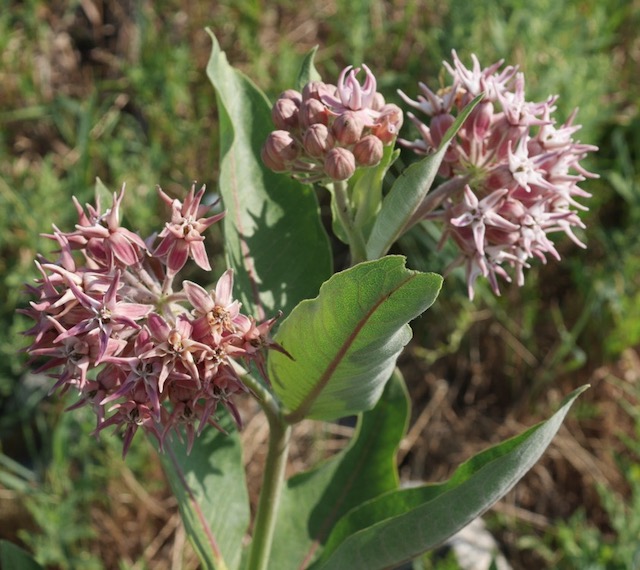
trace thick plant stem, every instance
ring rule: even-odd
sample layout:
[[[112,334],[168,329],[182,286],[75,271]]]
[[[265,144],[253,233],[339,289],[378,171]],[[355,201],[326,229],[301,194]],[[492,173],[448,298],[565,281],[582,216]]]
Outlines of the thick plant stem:
[[[344,230],[349,242],[351,258],[351,265],[355,265],[360,262],[366,260],[366,245],[361,232],[355,225],[347,193],[347,183],[343,181],[337,181],[333,183],[333,194],[336,204],[336,212],[340,223]]]
[[[278,507],[284,479],[291,433],[291,426],[287,424],[282,416],[280,405],[271,392],[261,383],[250,375],[246,375],[242,377],[243,383],[255,394],[269,422],[269,436],[268,451],[254,528],[249,560],[248,570],[267,570],[269,566],[269,560],[275,528]]]
[[[248,570],[268,570],[270,553],[276,524],[277,513],[284,479],[291,433],[291,427],[285,423],[280,414],[273,414],[271,409],[265,407],[270,429],[268,451],[259,502],[255,521]]]

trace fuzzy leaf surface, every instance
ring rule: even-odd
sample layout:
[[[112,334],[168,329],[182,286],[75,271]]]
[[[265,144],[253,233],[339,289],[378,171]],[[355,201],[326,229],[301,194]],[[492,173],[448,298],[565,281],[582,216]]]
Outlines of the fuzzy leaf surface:
[[[331,273],[332,262],[328,239],[320,221],[318,202],[311,186],[302,184],[283,174],[274,173],[265,167],[260,158],[260,151],[268,135],[273,129],[270,105],[264,94],[244,75],[231,66],[213,34],[209,31],[213,43],[207,74],[216,91],[220,128],[220,191],[227,214],[224,220],[225,241],[229,265],[233,268],[240,299],[251,314],[260,319],[281,310],[287,315],[300,300],[316,296],[320,285]]]
[[[301,302],[281,325],[275,337],[276,341],[286,349],[292,358],[279,352],[269,351],[268,372],[275,392],[288,411],[285,419],[293,423],[305,418],[331,420],[373,408],[390,376],[398,356],[412,336],[407,323],[425,311],[435,301],[443,280],[439,275],[408,270],[403,256],[388,256],[379,260],[362,263],[335,275],[322,285],[318,298]]]
[[[368,502],[350,512],[334,528],[319,563],[311,567],[315,570],[344,569],[357,570],[372,570],[386,568],[411,560],[440,544],[487,510],[513,487],[539,459],[554,437],[574,401],[587,387],[583,387],[573,392],[558,411],[549,419],[515,437],[482,452],[461,465],[450,480],[443,484],[393,491]]]

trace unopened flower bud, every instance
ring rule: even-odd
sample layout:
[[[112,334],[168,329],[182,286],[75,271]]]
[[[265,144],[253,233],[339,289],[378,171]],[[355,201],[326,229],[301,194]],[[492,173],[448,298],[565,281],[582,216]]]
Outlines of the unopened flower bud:
[[[344,145],[350,145],[355,143],[361,138],[364,127],[364,121],[360,118],[358,114],[351,111],[346,111],[336,118],[332,126],[333,133],[337,141]]]
[[[374,96],[372,101],[371,108],[376,111],[380,111],[385,105],[385,100],[383,96],[380,92],[376,92]]]
[[[335,87],[328,85],[320,81],[311,81],[304,86],[302,93],[302,100],[305,101],[312,99],[320,101],[323,94],[333,94],[335,91]]]
[[[384,150],[382,141],[377,136],[371,135],[367,135],[357,142],[353,148],[353,152],[356,162],[359,166],[373,166],[378,164],[382,158]]]
[[[298,127],[299,117],[299,107],[293,99],[281,97],[277,100],[272,109],[272,119],[276,127],[277,128],[283,130],[291,130]]]
[[[321,124],[328,125],[329,113],[325,105],[317,99],[312,99],[304,100],[301,105],[299,117],[300,127],[307,128],[314,124]]]
[[[266,167],[276,172],[284,172],[288,169],[285,164],[282,160],[276,158],[272,158],[267,151],[267,147],[265,143],[261,150],[261,158]]]
[[[386,104],[380,111],[380,115],[372,129],[372,133],[378,137],[384,144],[388,144],[395,140],[403,123],[403,116],[402,111],[397,105],[391,104]]]
[[[288,99],[294,101],[299,108],[302,101],[302,97],[301,93],[293,89],[288,89],[279,94],[279,99]]]
[[[261,156],[266,166],[275,171],[282,171],[287,170],[286,163],[294,160],[298,157],[299,151],[298,145],[291,135],[287,131],[281,130],[276,130],[269,135],[261,151]]]
[[[344,148],[339,147],[330,150],[327,154],[324,163],[324,170],[327,175],[334,180],[339,181],[346,180],[354,174],[356,167],[355,158],[352,152]]]
[[[317,158],[323,157],[334,145],[334,138],[325,124],[314,124],[307,129],[304,135],[303,143],[305,151],[312,157]]]

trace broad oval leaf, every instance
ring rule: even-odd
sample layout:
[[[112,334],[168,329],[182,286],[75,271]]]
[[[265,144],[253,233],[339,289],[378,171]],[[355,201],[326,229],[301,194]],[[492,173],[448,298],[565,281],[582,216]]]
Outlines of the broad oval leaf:
[[[558,411],[549,419],[513,438],[482,452],[459,467],[451,479],[443,484],[393,491],[370,501],[348,513],[335,527],[317,564],[311,567],[315,570],[372,570],[385,568],[411,560],[440,544],[488,509],[511,489],[539,459],[555,435],[574,401],[587,388],[586,386],[573,392]]]
[[[196,440],[191,453],[187,454],[185,444],[178,441],[167,441],[160,456],[172,490],[178,501],[181,515],[189,537],[206,570],[233,570],[239,567],[243,540],[249,524],[250,514],[240,440],[236,427],[226,412],[218,422],[229,433],[223,433],[209,425]]]
[[[240,299],[252,314],[260,319],[282,310],[286,315],[300,300],[317,295],[320,284],[331,275],[332,264],[329,243],[320,219],[318,203],[312,187],[302,184],[283,174],[274,173],[265,167],[260,158],[261,148],[273,127],[270,105],[264,94],[246,77],[231,66],[213,34],[208,30],[213,42],[207,74],[216,91],[220,128],[220,191],[227,214],[224,219],[225,247],[229,264],[233,268]]]
[[[350,510],[366,501],[397,488],[399,483],[396,462],[396,453],[405,431],[409,415],[409,402],[406,387],[400,373],[396,368],[376,407],[358,417],[357,428],[347,448],[312,470],[297,474],[288,480],[282,494],[270,562],[272,567],[281,570],[295,570],[306,567],[318,555],[337,521]]]
[[[384,255],[407,228],[415,213],[419,208],[430,189],[447,150],[449,144],[471,112],[482,98],[482,93],[466,106],[445,134],[437,151],[405,169],[397,179],[382,204],[382,208],[376,220],[367,243],[367,259],[375,259]]]
[[[389,256],[379,260],[362,263],[335,275],[322,285],[318,298],[301,302],[281,325],[274,339],[292,356],[271,350],[268,359],[268,372],[275,392],[288,411],[285,417],[291,424],[304,418],[330,420],[371,409],[379,398],[400,353],[412,335],[407,323],[427,309],[435,301],[443,280],[439,275],[408,270],[403,256]]]

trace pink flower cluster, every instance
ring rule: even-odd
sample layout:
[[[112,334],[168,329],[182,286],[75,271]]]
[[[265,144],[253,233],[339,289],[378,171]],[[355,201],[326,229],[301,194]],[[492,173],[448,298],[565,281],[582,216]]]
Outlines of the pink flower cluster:
[[[296,178],[307,183],[348,180],[359,166],[373,166],[379,163],[383,155],[383,146],[394,142],[403,121],[402,111],[396,105],[386,104],[382,95],[376,91],[377,81],[367,66],[363,65],[365,76],[364,84],[360,84],[356,77],[360,70],[347,67],[340,74],[337,86],[316,81],[308,83],[301,93],[291,89],[283,92],[273,106],[272,117],[277,129],[270,134],[262,149],[262,159],[266,166],[277,172],[289,172]]]
[[[171,430],[181,437],[180,428],[184,427],[189,447],[207,425],[216,425],[217,405],[226,406],[239,425],[240,419],[232,399],[233,395],[247,390],[241,380],[243,365],[253,361],[264,372],[264,348],[277,347],[268,337],[275,318],[260,324],[240,312],[241,304],[232,297],[233,275],[229,269],[210,292],[190,281],[183,281],[179,290],[174,290],[175,278],[190,256],[202,269],[210,269],[201,232],[222,218],[223,213],[205,217],[211,207],[200,204],[206,188],[196,192],[193,186],[183,202],[171,198],[159,189],[161,198],[171,208],[171,218],[157,238],[154,234],[146,240],[120,225],[120,210],[124,194],[124,186],[107,210],[87,205],[86,212],[74,198],[79,220],[74,232],[63,232],[56,228],[50,237],[59,245],[59,257],[54,263],[41,257],[36,263],[42,277],[29,290],[36,298],[24,312],[36,322],[25,334],[34,337],[28,351],[33,360],[44,361],[37,372],[48,371],[57,380],[50,391],[75,389],[81,397],[72,408],[90,404],[97,416],[96,434],[113,425],[123,434],[123,455],[127,451],[138,428],[155,435],[161,447]]]
[[[425,218],[439,220],[444,226],[442,243],[451,236],[461,252],[454,265],[465,265],[469,296],[473,299],[474,285],[479,275],[487,278],[494,292],[499,295],[498,276],[510,283],[509,267],[521,286],[524,281],[523,269],[530,267],[529,260],[536,257],[545,263],[547,255],[560,259],[550,235],[555,232],[565,232],[578,246],[585,247],[574,233],[573,227],[585,228],[576,211],[587,209],[575,200],[591,196],[579,187],[578,183],[593,175],[579,164],[596,147],[573,141],[573,134],[581,128],[573,123],[575,113],[560,126],[552,117],[557,97],[550,97],[544,102],[530,102],[525,100],[524,77],[514,66],[501,69],[502,61],[483,69],[474,55],[472,69],[467,69],[453,51],[453,67],[444,63],[453,80],[452,85],[436,93],[420,82],[420,93],[416,101],[399,92],[406,103],[430,117],[428,125],[409,112],[408,116],[418,129],[422,138],[412,141],[401,140],[400,143],[420,154],[428,154],[438,147],[445,133],[455,120],[454,116],[480,93],[484,97],[466,120],[447,151],[439,173],[448,180],[429,198],[440,209],[424,212]]]

